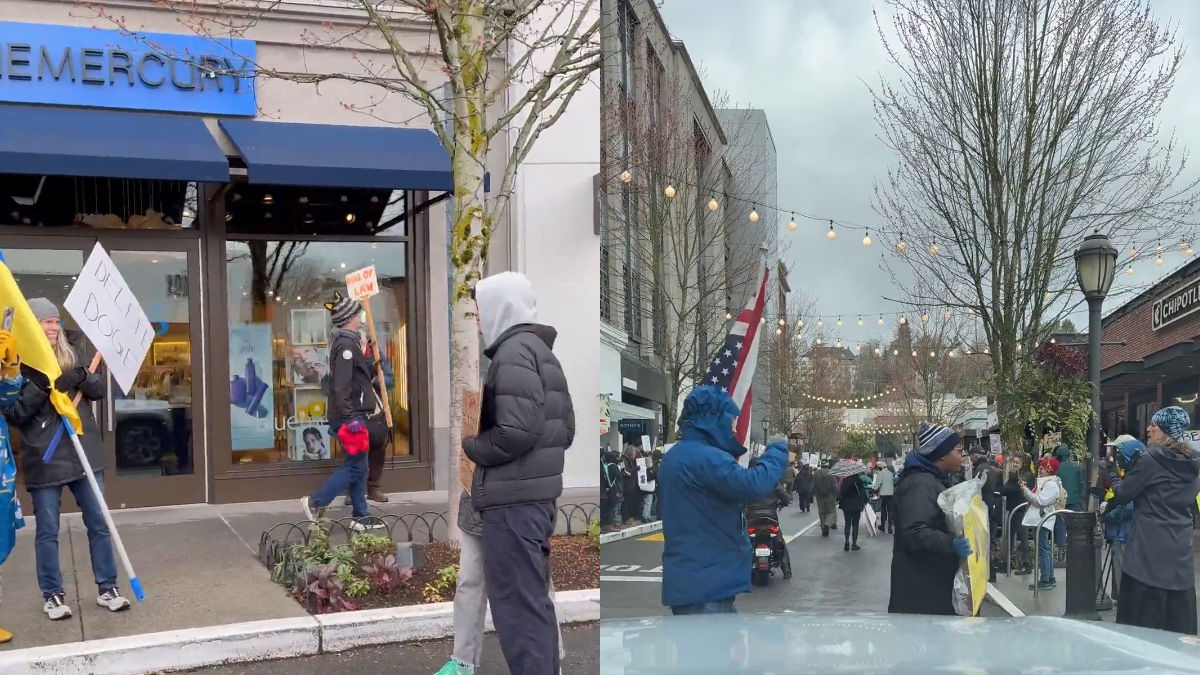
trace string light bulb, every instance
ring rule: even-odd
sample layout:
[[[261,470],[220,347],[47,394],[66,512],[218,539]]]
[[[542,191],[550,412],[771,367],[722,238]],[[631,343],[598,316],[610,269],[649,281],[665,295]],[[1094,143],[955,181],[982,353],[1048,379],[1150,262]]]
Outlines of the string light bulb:
[[[897,251],[902,254],[907,250],[907,244],[904,239],[902,232],[900,238],[896,246]]]
[[[834,231],[834,227],[832,221],[830,221],[830,227],[826,235],[829,240],[834,240],[838,234]]]
[[[1132,266],[1128,266],[1125,272],[1127,276],[1132,276],[1134,273]]]
[[[955,352],[954,350],[950,350],[948,354],[948,355],[950,358],[954,358],[955,356]]]
[[[862,244],[865,246],[871,246],[872,241],[869,235],[869,230],[866,230],[865,234],[862,240]]]
[[[718,210],[719,204],[717,200],[713,197],[711,198],[707,205],[710,212],[714,212]]]
[[[838,327],[842,327],[843,326],[843,322],[841,317],[839,316],[838,320],[837,320],[836,324]]]
[[[794,214],[792,214],[787,227],[788,227],[789,231],[795,231],[798,227],[797,223],[796,223]]]
[[[902,315],[899,320],[900,325],[901,324],[906,324],[907,322],[906,316]]]
[[[781,327],[785,325],[786,323],[785,319],[781,318],[778,321],[778,325],[781,326]]]
[[[726,315],[726,320],[731,320],[732,318],[732,314],[729,312],[727,312]]]
[[[803,319],[799,319],[797,323],[797,327],[801,329],[804,325]]]
[[[842,343],[840,339],[836,342],[835,346],[836,348],[840,348],[842,347]]]
[[[913,357],[917,357],[917,353],[914,349],[911,353],[912,358]]]
[[[929,251],[932,256],[937,256],[939,252],[939,248],[935,240],[935,242],[931,244]]]
[[[899,352],[899,350],[894,348],[893,350],[893,354],[894,356],[898,356]]]
[[[1161,252],[1156,259],[1155,264],[1158,266],[1162,266],[1164,263],[1163,256],[1162,258]]]
[[[921,318],[922,322],[927,322],[929,318],[929,315],[927,311],[921,314]]]
[[[782,335],[783,332],[781,328],[777,328],[776,331],[777,335]]]
[[[883,316],[882,318],[881,314],[877,322],[879,326],[883,326],[885,322],[884,321]]]
[[[632,175],[630,171],[626,170],[621,173],[620,178],[623,183],[630,183],[632,179]]]
[[[815,343],[817,345],[822,345],[823,343],[821,338],[816,338]]]
[[[1138,259],[1140,254],[1136,246],[1134,246],[1131,251],[1130,255],[1132,260],[1136,260]]]
[[[862,319],[861,315],[860,315],[857,320],[857,325],[861,327],[862,326],[864,325],[863,319]]]
[[[676,193],[675,188],[671,185],[667,185],[664,191],[664,195],[670,199],[675,197]]]
[[[881,349],[876,347],[874,351],[876,355],[881,355]]]
[[[817,323],[817,327],[819,328],[823,327],[823,321],[820,319],[818,319]]]
[[[754,206],[749,214],[748,218],[751,223],[757,223],[759,220],[759,214]]]

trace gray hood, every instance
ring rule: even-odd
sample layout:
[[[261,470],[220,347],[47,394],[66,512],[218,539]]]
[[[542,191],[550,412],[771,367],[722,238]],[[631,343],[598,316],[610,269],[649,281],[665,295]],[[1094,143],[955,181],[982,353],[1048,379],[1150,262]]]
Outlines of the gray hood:
[[[538,323],[536,300],[531,283],[526,276],[513,272],[503,272],[480,280],[476,285],[475,294],[479,313],[483,347],[487,348],[493,346],[498,338],[515,325]]]
[[[1150,444],[1147,450],[1159,463],[1170,474],[1180,483],[1189,484],[1195,481],[1200,473],[1200,455],[1187,444],[1181,441],[1170,438],[1165,438],[1158,442]]]

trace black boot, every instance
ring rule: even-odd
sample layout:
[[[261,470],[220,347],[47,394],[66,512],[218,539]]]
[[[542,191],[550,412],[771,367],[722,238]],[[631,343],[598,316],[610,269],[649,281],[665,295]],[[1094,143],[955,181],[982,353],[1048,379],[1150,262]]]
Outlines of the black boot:
[[[849,541],[844,542],[844,551],[848,551],[847,552],[851,550]]]
[[[822,526],[821,531],[822,529],[822,537],[828,537],[829,535],[830,529],[826,526]]]

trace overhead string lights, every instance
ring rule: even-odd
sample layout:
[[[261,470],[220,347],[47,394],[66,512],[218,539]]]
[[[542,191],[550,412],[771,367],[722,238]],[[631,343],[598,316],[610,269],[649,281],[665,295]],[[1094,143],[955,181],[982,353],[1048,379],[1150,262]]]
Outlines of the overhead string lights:
[[[839,404],[843,405],[865,403],[879,400],[895,392],[896,388],[889,388],[877,394],[856,397],[836,398],[817,396],[801,392],[800,395],[807,399],[821,402]]]

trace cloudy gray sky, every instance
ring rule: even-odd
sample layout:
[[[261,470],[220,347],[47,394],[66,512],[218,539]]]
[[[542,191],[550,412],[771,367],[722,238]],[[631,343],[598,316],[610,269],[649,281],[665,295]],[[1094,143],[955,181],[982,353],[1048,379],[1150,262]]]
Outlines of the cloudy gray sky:
[[[884,176],[894,160],[879,138],[867,85],[892,72],[877,33],[871,10],[887,11],[883,3],[866,0],[756,0],[739,4],[721,0],[665,0],[661,11],[673,36],[684,41],[700,70],[709,93],[726,92],[737,106],[765,108],[777,147],[780,206],[870,226],[879,220],[872,208],[873,181]],[[825,238],[827,226],[802,220],[794,234],[781,229],[781,239],[790,241],[791,286],[815,299],[819,314],[846,313],[846,325],[841,335],[850,341],[877,337],[883,330],[872,320],[860,329],[854,324],[857,315],[900,310],[882,297],[898,295],[887,272],[880,269],[880,245],[863,248],[860,233],[845,232],[832,243]],[[1200,3],[1193,0],[1159,0],[1153,4],[1155,14],[1177,22],[1179,40],[1189,51],[1161,119],[1165,132],[1174,131],[1179,141],[1194,153],[1187,174],[1194,178],[1200,170],[1200,126],[1193,121],[1200,106]],[[1150,258],[1134,265],[1134,277],[1118,273],[1115,287],[1143,287],[1186,261],[1177,253],[1158,268]],[[1119,304],[1109,301],[1106,310]]]

